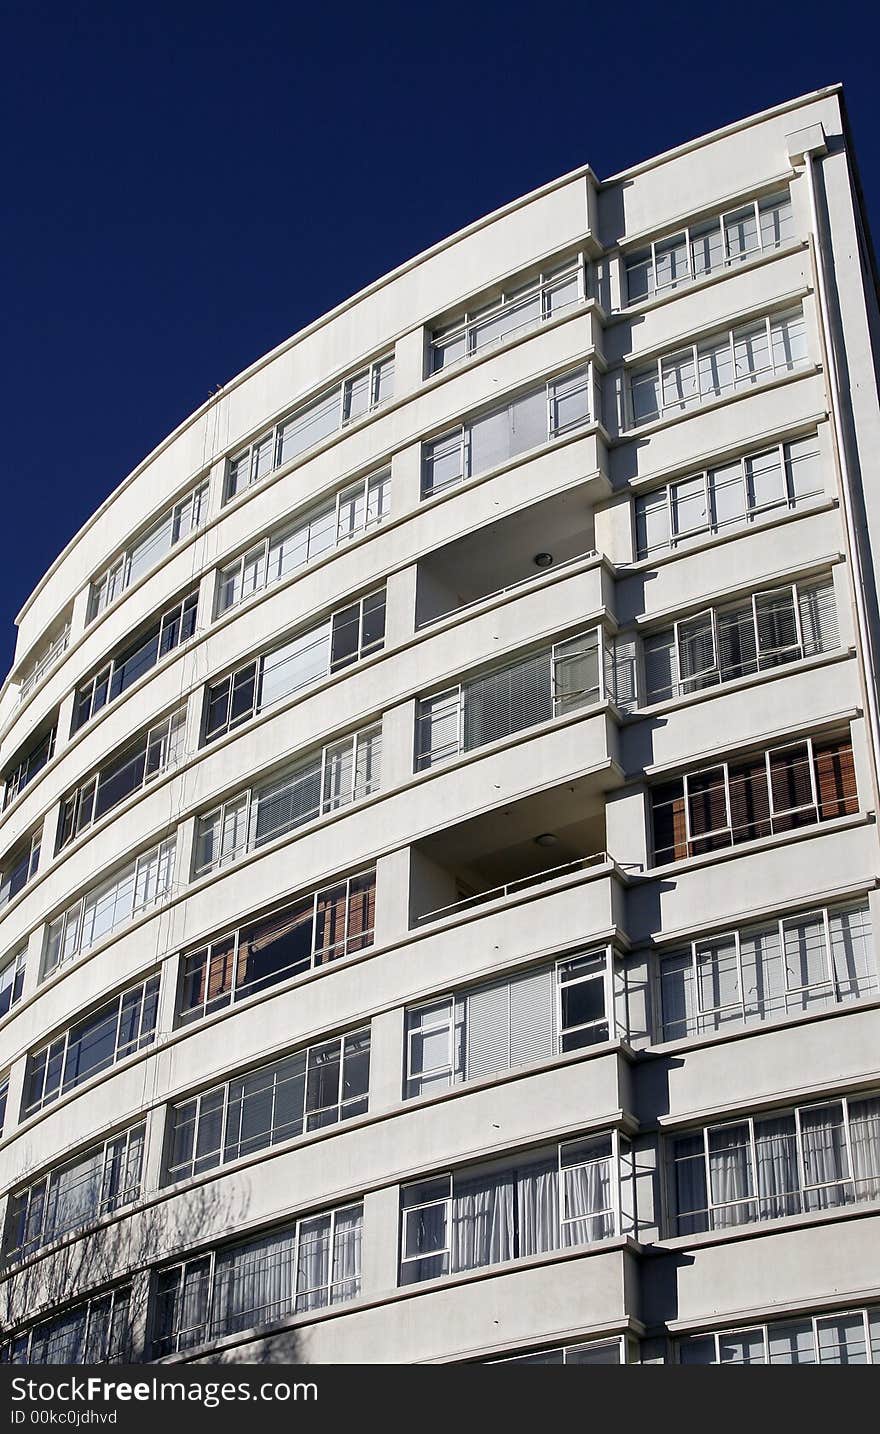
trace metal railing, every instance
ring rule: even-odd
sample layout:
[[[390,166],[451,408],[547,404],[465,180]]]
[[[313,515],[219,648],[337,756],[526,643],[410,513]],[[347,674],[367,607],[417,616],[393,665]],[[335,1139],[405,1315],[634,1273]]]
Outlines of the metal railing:
[[[422,914],[416,918],[416,925],[425,924],[488,902],[505,898],[513,894],[589,867],[604,865],[610,861],[608,853],[603,851],[580,858],[466,897],[458,901]]]

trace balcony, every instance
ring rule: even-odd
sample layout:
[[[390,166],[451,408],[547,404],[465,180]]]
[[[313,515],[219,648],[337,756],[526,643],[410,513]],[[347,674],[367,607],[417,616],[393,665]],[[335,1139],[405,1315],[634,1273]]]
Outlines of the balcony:
[[[492,597],[499,597],[524,585],[552,578],[560,567],[569,570],[595,559],[592,508],[581,488],[555,496],[482,528],[442,547],[419,562],[416,609],[416,627],[422,628]]]

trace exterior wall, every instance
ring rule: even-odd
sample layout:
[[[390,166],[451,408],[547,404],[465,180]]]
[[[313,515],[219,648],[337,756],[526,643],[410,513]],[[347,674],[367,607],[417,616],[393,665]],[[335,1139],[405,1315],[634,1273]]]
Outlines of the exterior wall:
[[[0,1321],[14,1332],[51,1300],[62,1305],[132,1277],[137,1294],[136,1357],[151,1357],[157,1269],[336,1206],[364,1200],[360,1289],[351,1300],[222,1333],[169,1357],[203,1361],[478,1362],[521,1351],[624,1334],[646,1361],[670,1356],[677,1337],[786,1311],[817,1311],[880,1300],[873,1196],[820,1212],[670,1239],[669,1141],[696,1126],[879,1089],[878,904],[875,539],[880,518],[868,473],[880,426],[875,363],[876,301],[867,287],[841,94],[835,87],[737,124],[601,183],[586,167],[499,211],[379,281],[246,370],[179,428],[122,483],[59,557],[19,615],[17,658],[0,694],[0,770],[6,774],[54,722],[53,756],[0,814],[0,865],[37,828],[44,834],[37,872],[0,912],[0,962],[28,946],[22,993],[0,1019],[0,1077],[9,1072],[1,1199],[142,1118],[147,1144],[138,1198],[20,1261],[7,1256]],[[516,1159],[597,1132],[613,1144],[615,1222],[606,1238],[402,1287],[399,1283],[401,1186],[423,1178]],[[854,999],[663,1042],[659,1031],[659,958],[699,937],[857,899],[871,903],[869,979]],[[605,959],[607,1040],[539,1055],[406,1100],[406,1008],[530,975],[584,951]],[[849,732],[858,794],[844,813],[653,868],[651,787],[737,754]],[[367,1025],[372,1035],[368,1111],[292,1138],[169,1185],[165,1173],[172,1105],[264,1063]],[[640,658],[635,696],[616,689],[611,668],[629,642],[723,601],[831,572],[839,638],[829,649],[648,706]],[[186,953],[288,903],[375,866],[375,932],[370,946],[295,974],[187,1024],[178,1013]],[[309,819],[214,871],[193,874],[197,819],[312,752],[375,722],[383,729],[378,789]],[[814,433],[821,483],[808,499],[645,558],[635,550],[635,501],[664,483]],[[808,350],[800,366],[635,429],[626,417],[628,375],[644,361],[802,303]],[[387,623],[381,649],[317,678],[206,745],[202,739],[207,686],[384,585]],[[679,228],[790,186],[794,230],[784,244],[636,305],[626,303],[625,257]],[[423,443],[589,363],[592,401],[587,420],[432,495],[422,496]],[[390,510],[385,518],[215,617],[219,569],[359,479],[390,472]],[[28,1057],[106,1001],[155,973],[161,978],[155,1039],[30,1114],[24,1110]],[[298,407],[387,354],[395,357],[394,395],[224,503],[228,460]],[[430,333],[499,292],[577,255],[588,285],[581,302],[433,374],[428,363]],[[125,862],[175,835],[174,877],[166,893],[41,980],[48,924]],[[178,707],[186,710],[180,759],[55,852],[61,801],[129,740]],[[418,770],[415,731],[421,699],[546,651],[545,689],[512,687],[511,716],[465,725],[459,754]],[[198,589],[197,629],[71,736],[75,691],[155,615]],[[152,523],[201,481],[209,483],[204,520],[89,622],[89,585]],[[603,643],[602,677],[566,704],[565,672],[548,650],[590,630]],[[20,693],[34,659],[70,620],[70,639],[39,680]],[[505,578],[492,592],[479,567]]]

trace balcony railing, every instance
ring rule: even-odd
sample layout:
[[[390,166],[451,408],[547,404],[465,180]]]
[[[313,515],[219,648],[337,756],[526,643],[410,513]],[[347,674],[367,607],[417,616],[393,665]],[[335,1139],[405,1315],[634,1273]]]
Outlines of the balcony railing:
[[[463,898],[453,903],[424,913],[416,919],[417,926],[455,915],[491,901],[499,900],[541,884],[593,867],[607,864],[610,859],[605,851],[583,857]]]

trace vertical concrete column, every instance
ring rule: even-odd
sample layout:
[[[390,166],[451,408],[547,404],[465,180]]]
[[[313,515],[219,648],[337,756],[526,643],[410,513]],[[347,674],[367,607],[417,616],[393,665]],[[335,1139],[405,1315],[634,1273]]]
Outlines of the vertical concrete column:
[[[389,574],[386,581],[386,620],[385,643],[388,648],[404,645],[412,639],[415,632],[417,564],[412,565]]]
[[[179,953],[176,951],[162,960],[159,999],[157,1013],[157,1039],[160,1040],[174,1029],[175,1024],[179,979],[180,960]]]
[[[836,563],[832,569],[834,597],[838,620],[839,641],[842,647],[857,646],[854,617],[851,578],[851,570],[848,562]]]
[[[410,848],[404,847],[380,857],[377,862],[376,875],[376,912],[375,945],[383,945],[406,939],[409,929],[410,887]]]
[[[208,477],[209,485],[207,515],[208,521],[219,514],[224,502],[224,493],[227,465],[225,456],[217,459],[212,463]]]
[[[27,1055],[22,1055],[19,1059],[12,1063],[8,1071],[8,1087],[6,1113],[3,1125],[4,1133],[8,1134],[12,1129],[20,1124],[23,1118],[22,1105],[24,1094],[27,1063]]]
[[[871,760],[869,732],[865,718],[857,718],[851,724],[851,736],[859,809],[863,811],[870,810],[874,803],[874,791]]]
[[[74,599],[71,616],[70,644],[74,643],[84,631],[87,624],[88,608],[91,591],[91,584],[87,583],[76,595]]]
[[[35,929],[30,932],[27,943],[27,955],[22,998],[27,998],[35,992],[39,983],[46,928],[45,923],[41,923]]]
[[[406,783],[412,778],[414,769],[414,748],[416,703],[414,699],[385,710],[382,719],[382,788],[389,791]]]
[[[416,389],[422,383],[425,373],[426,335],[424,327],[420,326],[399,337],[395,345],[395,397],[399,398]]]
[[[606,849],[611,857],[623,868],[644,872],[648,868],[649,860],[647,817],[647,787],[641,783],[608,794],[605,811],[606,827]]]
[[[136,1272],[131,1281],[130,1322],[131,1334],[132,1360],[136,1363],[148,1362],[150,1357],[149,1342],[149,1309],[150,1271],[147,1269]]]
[[[148,1113],[146,1124],[146,1153],[143,1167],[142,1190],[144,1194],[153,1193],[161,1187],[162,1179],[166,1124],[168,1105],[160,1105]]]
[[[40,870],[44,870],[53,859],[56,851],[56,846],[61,819],[62,803],[58,800],[45,815],[42,823],[41,842],[39,866]]]
[[[213,621],[219,573],[217,566],[213,565],[201,577],[199,585],[198,612],[198,631],[206,631]]]
[[[421,445],[415,443],[393,454],[391,464],[391,513],[394,518],[417,509],[421,501],[422,470],[421,465]]]
[[[190,883],[193,875],[197,819],[195,815],[191,815],[178,824],[176,835],[175,867],[173,885],[176,892],[181,890]]]
[[[628,492],[615,496],[610,502],[596,510],[594,516],[594,542],[597,551],[616,564],[632,563],[636,558],[632,519],[632,500]]]
[[[399,1105],[402,1100],[404,1051],[404,1007],[397,1007],[391,1011],[383,1012],[374,1017],[371,1024],[369,1097],[370,1114],[388,1110]]]
[[[365,1194],[364,1203],[361,1291],[364,1296],[376,1296],[397,1288],[399,1263],[398,1247],[399,1233],[399,1186],[393,1185]]]
[[[71,726],[76,696],[76,688],[74,687],[68,692],[59,705],[58,715],[56,727],[55,749],[56,753],[70,742]]]

